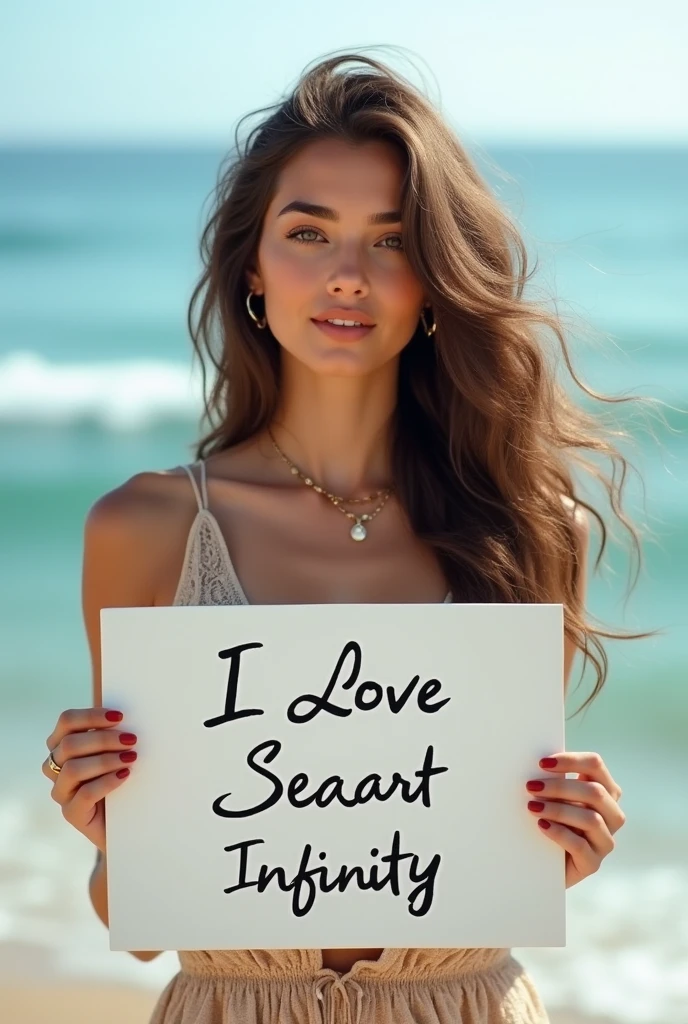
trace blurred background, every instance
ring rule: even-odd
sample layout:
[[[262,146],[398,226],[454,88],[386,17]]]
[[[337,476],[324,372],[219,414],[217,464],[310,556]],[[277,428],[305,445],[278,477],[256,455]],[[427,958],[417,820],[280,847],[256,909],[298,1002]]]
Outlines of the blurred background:
[[[405,50],[368,50],[406,75],[438,105],[522,230],[539,270],[529,290],[564,316],[575,367],[588,386],[603,393],[652,396],[663,404],[658,416],[631,403],[613,408],[614,424],[631,435],[620,447],[641,473],[627,482],[627,511],[648,531],[642,575],[628,603],[629,549],[622,531],[606,550],[606,571],[589,579],[589,614],[616,628],[664,630],[653,639],[607,643],[610,667],[606,688],[586,712],[567,721],[567,748],[600,751],[621,787],[628,821],[600,872],[568,892],[568,947],[514,950],[535,978],[555,1022],[607,1020],[626,1024],[688,1023],[688,442],[687,272],[688,268],[686,6],[669,0],[559,3],[489,0],[479,5],[352,0],[336,14],[310,0],[287,6],[270,0],[258,10],[226,0],[122,0],[117,4],[7,0],[0,53],[0,355],[0,914],[0,1016],[13,1021],[111,1020],[146,1021],[157,993],[178,967],[172,952],[147,965],[108,949],[107,933],[89,905],[87,886],[95,851],[64,822],[40,770],[47,736],[62,708],[91,705],[90,668],[80,609],[81,544],[84,515],[95,499],[139,470],[167,468],[191,459],[201,400],[184,317],[200,267],[198,243],[220,162],[231,149],[238,117],[282,98],[306,65],[330,52],[391,45]],[[574,663],[567,713],[572,716],[594,684]]]

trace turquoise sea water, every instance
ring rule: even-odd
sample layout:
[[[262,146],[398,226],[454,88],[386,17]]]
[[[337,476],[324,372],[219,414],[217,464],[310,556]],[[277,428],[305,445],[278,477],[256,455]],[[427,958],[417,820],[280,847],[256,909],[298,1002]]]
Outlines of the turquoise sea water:
[[[192,374],[185,322],[186,307],[199,268],[197,250],[204,203],[212,187],[222,153],[209,151],[4,150],[0,154],[0,704],[4,724],[2,758],[15,769],[20,798],[31,802],[45,783],[36,771],[44,755],[43,742],[61,708],[90,704],[89,664],[79,607],[81,539],[84,516],[94,499],[135,472],[189,461],[199,406],[198,379]],[[600,750],[621,786],[629,820],[603,873],[606,889],[589,887],[572,926],[583,947],[596,942],[584,925],[603,904],[612,916],[632,900],[643,907],[634,955],[642,956],[649,983],[672,996],[655,943],[674,926],[688,956],[688,919],[677,917],[678,893],[688,893],[688,742],[688,440],[688,219],[686,150],[489,150],[489,157],[513,177],[507,183],[485,167],[488,179],[520,224],[541,268],[530,290],[559,309],[569,326],[574,363],[588,386],[605,393],[655,396],[664,402],[663,421],[618,407],[619,423],[631,432],[636,446],[623,448],[642,473],[645,491],[630,477],[628,510],[654,533],[645,546],[645,570],[626,608],[622,603],[627,576],[627,548],[611,548],[607,575],[589,580],[589,609],[607,624],[628,629],[664,629],[656,639],[609,644],[610,674],[603,693],[585,715],[567,722],[567,748]],[[552,999],[565,998],[555,958],[537,961]],[[590,689],[592,675],[576,690],[577,665],[567,711],[574,712]],[[652,1024],[654,1009],[634,1018],[612,994],[606,1011]],[[655,898],[637,901],[643,885],[656,885]],[[40,843],[35,834],[19,830],[17,843]],[[617,917],[617,939],[634,931]],[[8,934],[23,917],[19,906]],[[656,869],[678,872],[657,879]],[[24,856],[17,846],[7,857]]]

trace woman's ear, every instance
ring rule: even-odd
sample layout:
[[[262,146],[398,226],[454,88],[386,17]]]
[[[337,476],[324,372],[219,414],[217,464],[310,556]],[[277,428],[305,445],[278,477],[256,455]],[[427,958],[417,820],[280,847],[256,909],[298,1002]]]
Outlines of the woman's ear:
[[[262,295],[264,290],[261,277],[254,269],[250,268],[246,272],[246,278],[249,289],[258,295]]]

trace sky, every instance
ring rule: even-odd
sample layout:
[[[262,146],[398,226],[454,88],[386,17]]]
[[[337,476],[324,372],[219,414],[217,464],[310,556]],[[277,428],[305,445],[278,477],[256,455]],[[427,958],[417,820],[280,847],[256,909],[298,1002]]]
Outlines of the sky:
[[[688,4],[683,0],[368,0],[348,0],[336,4],[315,0],[109,0],[4,0],[0,45],[0,143],[88,143],[219,144],[231,137],[236,120],[248,111],[276,102],[294,85],[305,66],[333,51],[393,45],[404,52],[369,50],[421,86],[467,141],[555,143],[688,143],[688,63],[685,52],[688,35]]]

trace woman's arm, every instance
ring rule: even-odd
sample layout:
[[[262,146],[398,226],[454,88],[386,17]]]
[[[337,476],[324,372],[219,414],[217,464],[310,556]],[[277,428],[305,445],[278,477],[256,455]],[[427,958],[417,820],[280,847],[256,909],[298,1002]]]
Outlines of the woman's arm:
[[[106,607],[141,607],[155,604],[155,583],[182,543],[177,514],[170,515],[169,491],[158,474],[144,473],[133,477],[119,488],[103,496],[90,510],[85,523],[82,582],[82,608],[92,665],[93,707],[102,707],[102,686],[100,640],[100,610]],[[107,894],[107,857],[100,849],[89,883],[89,894],[95,911],[105,926],[109,925]],[[155,958],[162,951],[131,951],[136,958],[145,961]]]

